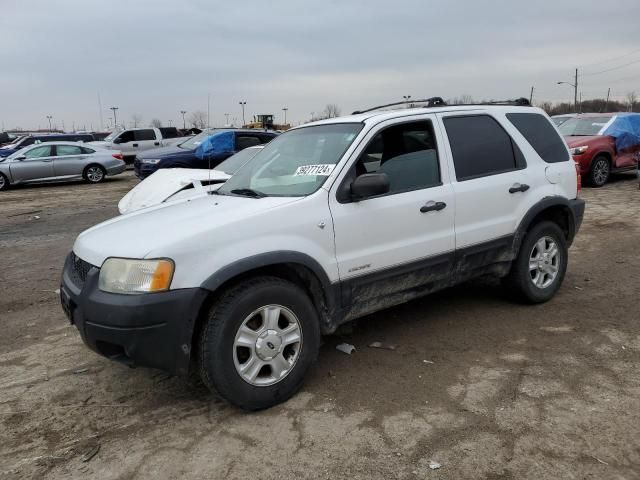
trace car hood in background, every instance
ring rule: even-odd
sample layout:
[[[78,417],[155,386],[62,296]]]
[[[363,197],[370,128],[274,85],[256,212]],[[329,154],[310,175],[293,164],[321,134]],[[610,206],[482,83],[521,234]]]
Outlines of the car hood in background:
[[[156,148],[139,153],[137,156],[138,159],[146,159],[150,158],[157,159],[165,159],[182,157],[186,154],[191,155],[193,152],[193,150],[180,148],[176,145],[169,146]],[[179,140],[187,141],[183,139]]]
[[[211,189],[207,186],[208,182],[221,184],[231,177],[222,171],[211,170],[175,168],[177,169],[161,169],[155,172],[137,185],[120,200],[118,207],[119,213],[124,214],[163,203],[172,200],[179,200],[207,195],[207,191]],[[174,196],[180,192],[179,196]]]
[[[602,139],[604,137],[601,135],[596,135],[592,136],[565,136],[564,138],[567,144],[571,148],[576,147],[584,145],[589,145],[593,141]]]

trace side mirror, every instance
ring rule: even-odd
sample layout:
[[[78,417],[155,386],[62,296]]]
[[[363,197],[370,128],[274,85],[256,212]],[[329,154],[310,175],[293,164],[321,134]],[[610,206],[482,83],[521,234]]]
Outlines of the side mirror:
[[[26,159],[26,156],[25,155],[22,155],[15,158],[17,159],[15,160],[22,161]]]
[[[371,197],[388,193],[390,189],[390,185],[388,177],[386,173],[371,173],[358,176],[351,184],[351,193],[352,199],[356,201]]]
[[[112,143],[115,144],[119,144],[123,143],[122,139],[119,137],[115,139],[114,139]]]

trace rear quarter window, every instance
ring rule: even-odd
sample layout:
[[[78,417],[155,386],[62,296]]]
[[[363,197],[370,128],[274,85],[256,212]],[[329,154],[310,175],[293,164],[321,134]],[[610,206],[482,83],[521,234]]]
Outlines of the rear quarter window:
[[[534,113],[507,113],[507,118],[525,138],[540,157],[547,163],[557,163],[571,160],[564,142],[547,118],[542,115]]]

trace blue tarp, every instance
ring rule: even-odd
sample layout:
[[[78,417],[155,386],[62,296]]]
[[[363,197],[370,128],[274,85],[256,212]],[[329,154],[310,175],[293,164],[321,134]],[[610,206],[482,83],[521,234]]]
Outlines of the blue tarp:
[[[234,139],[234,132],[230,131],[224,131],[212,135],[206,139],[196,148],[195,153],[196,157],[200,159],[208,159],[223,154],[233,153],[235,144]]]
[[[602,131],[602,134],[611,136],[615,138],[616,148],[619,151],[636,146],[640,146],[640,114],[632,113],[623,113],[617,115],[614,121]]]

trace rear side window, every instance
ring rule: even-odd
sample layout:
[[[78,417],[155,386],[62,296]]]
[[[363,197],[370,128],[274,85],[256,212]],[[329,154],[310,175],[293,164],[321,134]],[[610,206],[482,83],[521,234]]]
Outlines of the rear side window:
[[[156,139],[154,130],[150,129],[145,129],[141,130],[134,130],[134,137],[135,141],[155,140]]]
[[[95,153],[95,150],[92,149],[87,147],[81,147],[84,154],[90,154]]]
[[[462,181],[507,172],[523,167],[523,156],[511,138],[495,119],[487,115],[476,115],[463,117],[449,117],[444,119],[444,123],[451,147],[457,181]]]
[[[236,150],[239,151],[244,149],[248,147],[255,146],[261,144],[261,140],[257,137],[251,136],[236,136]]]
[[[548,163],[554,163],[566,161],[570,159],[563,141],[547,119],[543,115],[532,113],[510,113],[505,115],[509,120],[525,138],[543,160]]]
[[[83,153],[82,148],[78,146],[64,145],[56,145],[56,156],[61,156],[80,155]]]

